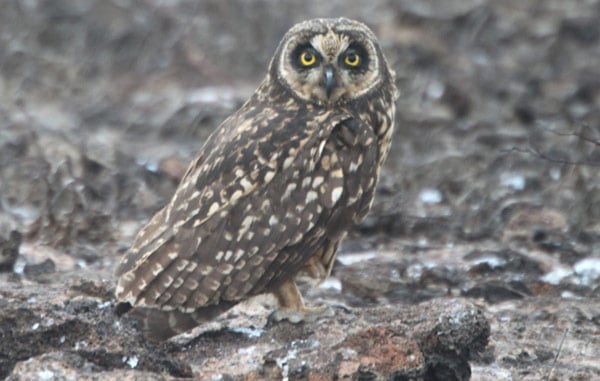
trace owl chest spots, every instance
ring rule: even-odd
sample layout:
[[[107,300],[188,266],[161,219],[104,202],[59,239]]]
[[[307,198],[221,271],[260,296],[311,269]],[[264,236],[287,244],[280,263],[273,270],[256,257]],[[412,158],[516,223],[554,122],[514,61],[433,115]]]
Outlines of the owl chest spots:
[[[338,174],[338,183],[328,190],[332,200],[337,203],[335,217],[332,221],[336,231],[343,226],[348,227],[362,219],[372,200],[378,174],[378,146],[375,142],[376,137],[374,131],[359,120],[352,120],[338,127],[324,148],[321,163],[329,172]]]

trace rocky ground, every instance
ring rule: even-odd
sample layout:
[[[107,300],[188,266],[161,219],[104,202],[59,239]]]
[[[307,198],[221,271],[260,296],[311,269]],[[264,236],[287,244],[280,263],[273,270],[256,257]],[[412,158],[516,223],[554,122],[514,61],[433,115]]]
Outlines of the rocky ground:
[[[315,0],[286,4],[275,1],[154,1],[54,0],[45,2],[6,0],[0,10],[0,377],[12,380],[130,379],[159,380],[190,376],[197,379],[520,380],[600,380],[600,74],[600,1],[523,0],[336,1],[324,4]],[[145,341],[131,320],[113,315],[114,266],[142,224],[168,200],[189,161],[210,132],[254,90],[280,37],[292,23],[314,16],[342,16],[362,19],[374,29],[399,77],[398,125],[372,212],[344,243],[330,279],[319,287],[303,286],[308,304],[333,304],[336,315],[296,325],[268,321],[274,302],[265,296],[241,305],[208,324],[161,345]]]

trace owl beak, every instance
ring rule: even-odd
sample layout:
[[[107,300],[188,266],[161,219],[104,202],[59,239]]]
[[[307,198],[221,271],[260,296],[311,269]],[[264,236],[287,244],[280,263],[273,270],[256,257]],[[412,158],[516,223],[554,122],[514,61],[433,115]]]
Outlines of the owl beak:
[[[324,70],[325,82],[324,81],[326,93],[327,98],[330,98],[332,91],[336,84],[333,68],[334,67],[328,66],[326,66]]]

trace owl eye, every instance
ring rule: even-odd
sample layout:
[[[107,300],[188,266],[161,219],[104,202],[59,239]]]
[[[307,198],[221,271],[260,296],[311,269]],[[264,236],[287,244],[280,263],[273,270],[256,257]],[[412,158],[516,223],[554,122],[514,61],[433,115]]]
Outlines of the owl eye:
[[[317,61],[317,57],[315,53],[309,50],[304,50],[300,55],[300,62],[302,66],[307,67],[313,66]]]
[[[349,66],[351,67],[355,67],[359,65],[360,65],[360,56],[357,54],[353,52],[349,52],[351,53],[346,54],[346,57],[344,57],[344,63]]]
[[[349,67],[350,67],[354,68],[359,66],[361,62],[361,59],[359,55],[355,52],[349,52],[345,55],[344,59],[344,63]]]

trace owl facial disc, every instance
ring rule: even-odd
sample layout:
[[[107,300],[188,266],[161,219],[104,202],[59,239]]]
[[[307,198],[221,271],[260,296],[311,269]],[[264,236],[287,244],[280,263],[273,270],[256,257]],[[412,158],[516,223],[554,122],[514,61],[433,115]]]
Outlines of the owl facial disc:
[[[270,70],[272,77],[300,99],[328,107],[349,102],[373,92],[390,75],[385,64],[379,64],[383,59],[379,45],[373,33],[362,23],[345,19],[314,19],[296,25],[286,35],[278,48]]]

